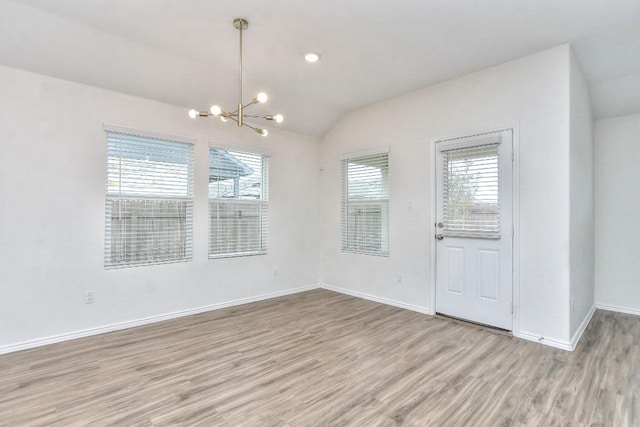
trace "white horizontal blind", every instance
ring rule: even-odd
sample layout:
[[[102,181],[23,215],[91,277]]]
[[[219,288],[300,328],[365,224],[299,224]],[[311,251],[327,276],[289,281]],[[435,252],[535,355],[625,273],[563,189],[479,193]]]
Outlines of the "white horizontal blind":
[[[191,260],[192,256],[193,194],[193,148],[191,144],[107,131],[107,164],[105,260],[105,267],[121,267]]]
[[[388,255],[388,207],[389,197],[388,174],[388,153],[366,156],[342,160],[343,176],[342,231],[342,251],[378,255]]]
[[[209,258],[264,254],[267,252],[268,208],[268,157],[262,155],[211,147],[209,157]]]
[[[461,236],[487,238],[500,238],[500,199],[499,176],[499,152],[500,144],[495,144],[480,145],[443,151],[443,211],[444,221],[443,234],[449,236]]]

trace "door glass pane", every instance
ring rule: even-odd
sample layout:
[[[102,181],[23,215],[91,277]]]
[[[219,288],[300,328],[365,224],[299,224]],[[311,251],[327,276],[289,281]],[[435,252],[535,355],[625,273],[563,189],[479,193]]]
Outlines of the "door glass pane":
[[[500,209],[499,174],[499,143],[480,146],[443,151],[443,204],[444,226],[442,231],[444,235],[495,238],[500,238]]]

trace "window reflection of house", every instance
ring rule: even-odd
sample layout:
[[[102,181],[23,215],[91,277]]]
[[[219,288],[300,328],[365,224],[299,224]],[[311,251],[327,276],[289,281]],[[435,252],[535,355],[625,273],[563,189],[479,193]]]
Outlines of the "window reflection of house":
[[[252,187],[256,182],[245,178],[254,175],[254,170],[227,151],[222,149],[212,148],[209,154],[209,196],[212,198],[240,198],[246,196],[248,187]],[[261,183],[257,182],[258,186]]]

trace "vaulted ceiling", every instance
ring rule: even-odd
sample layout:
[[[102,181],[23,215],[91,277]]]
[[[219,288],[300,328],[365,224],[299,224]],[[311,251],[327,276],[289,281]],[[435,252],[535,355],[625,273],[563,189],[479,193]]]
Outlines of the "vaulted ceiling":
[[[237,101],[238,32],[232,26],[233,18],[244,17],[250,22],[244,38],[245,101],[261,89],[270,94],[269,107],[254,107],[265,112],[280,112],[285,115],[284,129],[311,135],[324,135],[347,111],[565,43],[572,43],[590,85],[595,116],[599,118],[640,112],[640,1],[636,0],[371,0],[275,1],[251,0],[0,0],[0,64],[174,104],[188,108],[207,109],[213,102],[231,108]],[[309,49],[322,53],[321,61],[313,65],[303,62],[302,54]]]

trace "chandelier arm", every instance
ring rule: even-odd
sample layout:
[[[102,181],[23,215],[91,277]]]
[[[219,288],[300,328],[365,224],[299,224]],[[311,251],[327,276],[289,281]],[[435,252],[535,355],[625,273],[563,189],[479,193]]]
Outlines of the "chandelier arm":
[[[243,109],[247,107],[252,105],[257,104],[260,102],[255,99],[250,102],[244,105],[243,104]]]
[[[252,125],[246,123],[242,123],[242,126],[245,126],[249,128],[250,129],[252,129],[258,133],[263,136],[267,136],[267,131],[268,130],[253,126],[250,126]]]
[[[273,116],[271,115],[244,115],[245,118],[258,119],[263,119],[271,121],[274,120]]]

